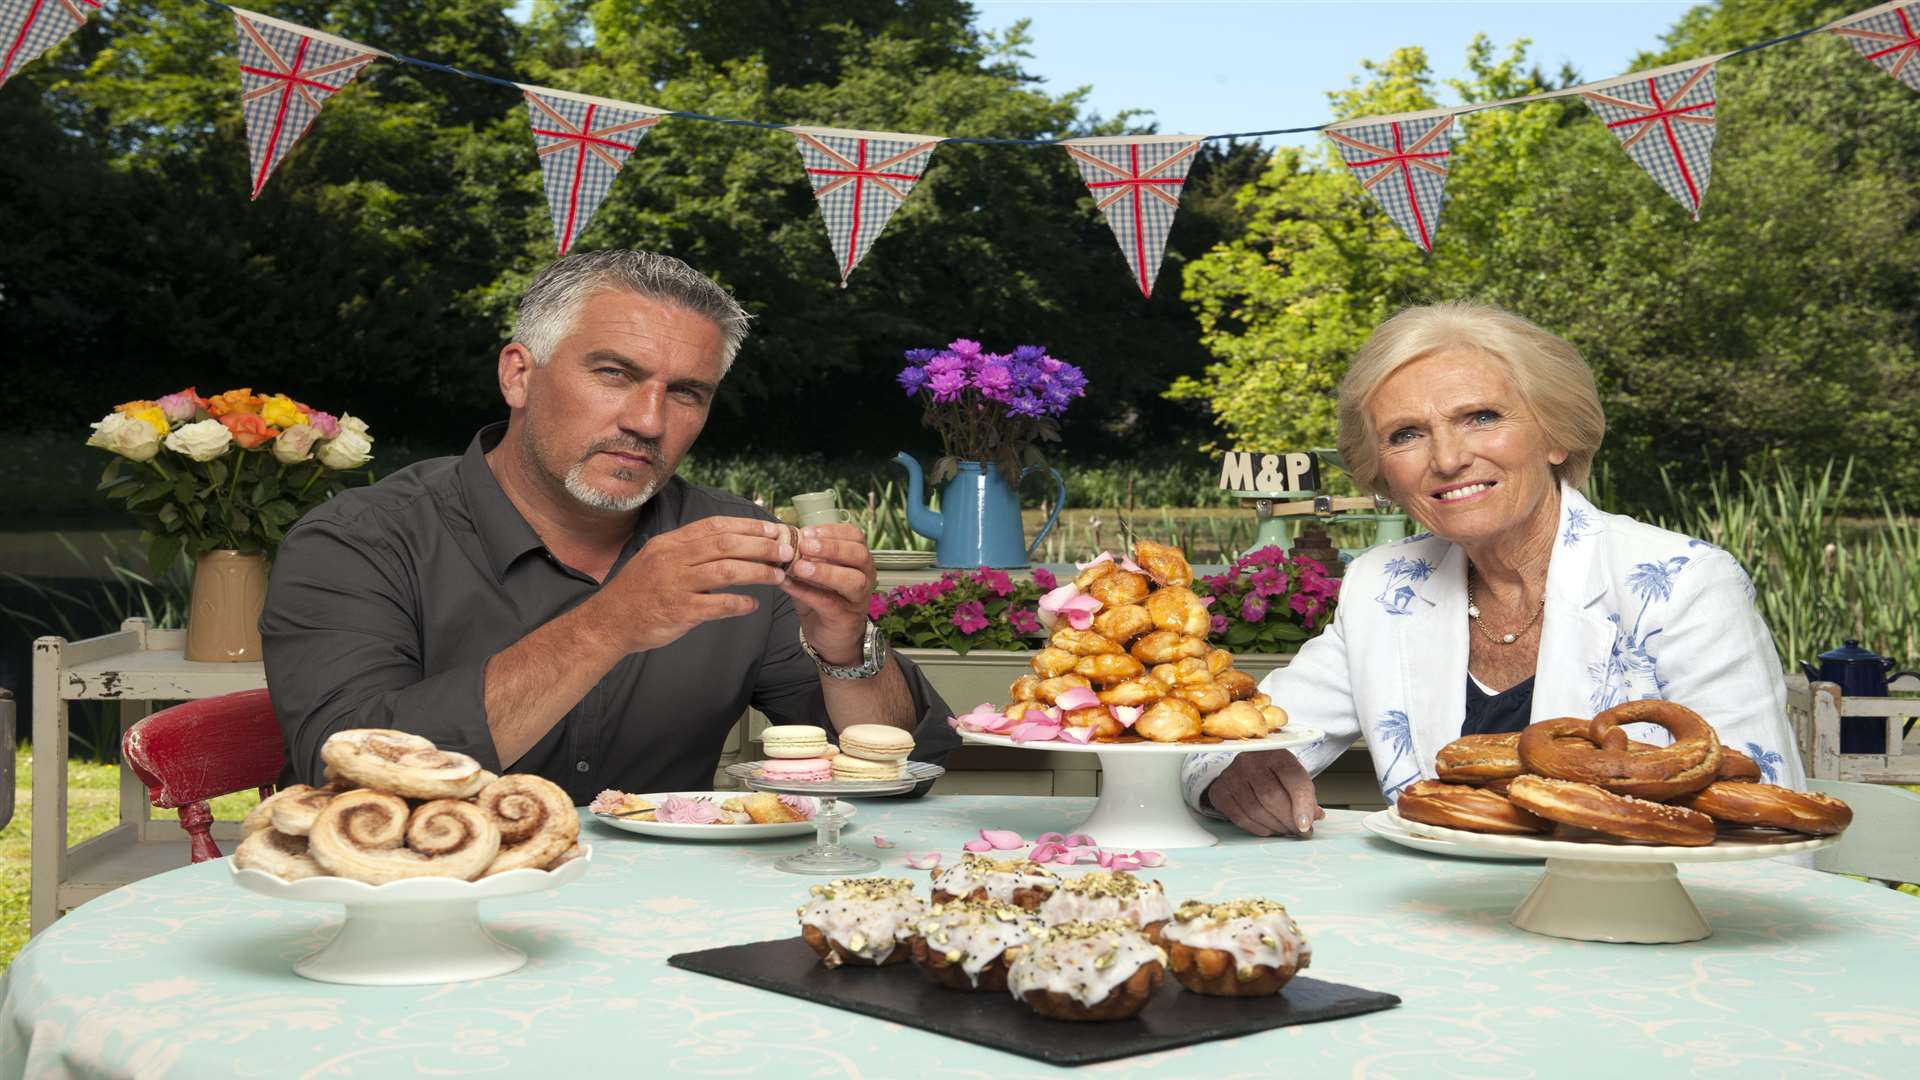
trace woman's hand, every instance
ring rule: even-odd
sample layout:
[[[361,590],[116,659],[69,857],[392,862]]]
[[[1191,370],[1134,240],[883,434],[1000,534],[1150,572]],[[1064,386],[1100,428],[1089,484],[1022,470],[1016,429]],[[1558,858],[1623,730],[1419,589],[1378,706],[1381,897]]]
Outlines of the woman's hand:
[[[1313,822],[1326,816],[1317,802],[1313,779],[1290,750],[1250,751],[1238,754],[1224,772],[1211,783],[1203,796],[1204,802],[1225,815],[1238,826],[1256,836],[1310,836]]]

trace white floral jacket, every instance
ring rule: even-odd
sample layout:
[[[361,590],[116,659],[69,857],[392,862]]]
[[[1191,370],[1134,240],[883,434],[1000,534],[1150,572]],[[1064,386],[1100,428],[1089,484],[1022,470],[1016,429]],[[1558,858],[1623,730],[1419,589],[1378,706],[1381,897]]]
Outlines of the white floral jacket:
[[[1701,541],[1596,509],[1580,493],[1562,485],[1560,527],[1548,570],[1545,612],[1532,701],[1531,721],[1568,716],[1586,717],[1626,700],[1672,699],[1696,710],[1716,727],[1723,742],[1754,757],[1768,782],[1804,790],[1805,779],[1786,714],[1784,677],[1769,631],[1754,606],[1752,583],[1732,555]],[[1464,551],[1430,533],[1369,551],[1348,567],[1334,621],[1287,666],[1272,672],[1260,685],[1295,721],[1324,731],[1327,738],[1297,753],[1310,772],[1319,773],[1364,733],[1382,790],[1390,800],[1414,780],[1433,777],[1437,750],[1459,736],[1464,717],[1469,639]],[[1232,759],[1232,752],[1214,751],[1188,756],[1181,781],[1190,806]],[[1652,725],[1634,725],[1631,737],[1665,744],[1671,736]]]

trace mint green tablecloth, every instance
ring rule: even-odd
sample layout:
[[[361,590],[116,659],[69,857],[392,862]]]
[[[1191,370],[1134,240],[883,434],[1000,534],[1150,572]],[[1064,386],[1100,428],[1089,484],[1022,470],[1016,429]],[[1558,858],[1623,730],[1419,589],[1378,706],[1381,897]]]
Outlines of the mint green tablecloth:
[[[668,968],[671,953],[794,934],[793,912],[811,881],[771,867],[797,840],[743,846],[652,841],[589,824],[595,863],[580,882],[559,891],[484,905],[483,918],[533,959],[519,972],[489,981],[379,990],[305,982],[288,965],[323,942],[341,916],[337,907],[272,902],[233,886],[223,861],[177,870],[116,891],[77,909],[31,943],[9,971],[0,1023],[0,1074],[185,1077],[570,1076],[991,1077],[995,1080],[1062,1072],[1027,1059]],[[1401,1008],[1349,1020],[1287,1029],[1094,1067],[1101,1077],[1365,1076],[1920,1076],[1920,902],[1903,894],[1770,861],[1682,868],[1683,879],[1716,930],[1707,941],[1675,946],[1602,945],[1538,937],[1509,927],[1504,918],[1541,872],[1536,865],[1459,860],[1410,852],[1366,835],[1356,813],[1333,812],[1311,843],[1234,838],[1216,849],[1175,852],[1157,875],[1174,898],[1259,895],[1285,901],[1314,946],[1312,975],[1401,995]],[[954,798],[863,803],[852,839],[869,850],[876,830],[900,844],[880,854],[887,872],[905,875],[904,852],[956,848],[983,825],[1036,833],[1069,827],[1087,811],[1088,799]]]

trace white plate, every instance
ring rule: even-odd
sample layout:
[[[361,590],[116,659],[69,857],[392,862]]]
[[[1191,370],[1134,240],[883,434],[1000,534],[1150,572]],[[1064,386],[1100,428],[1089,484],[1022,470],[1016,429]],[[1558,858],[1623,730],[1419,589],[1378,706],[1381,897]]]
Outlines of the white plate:
[[[1591,862],[1669,864],[1743,861],[1811,851],[1838,843],[1840,836],[1814,837],[1786,840],[1755,840],[1724,837],[1707,846],[1696,847],[1554,840],[1539,837],[1478,833],[1408,821],[1389,809],[1391,823],[1414,835],[1450,842],[1460,853],[1477,857],[1526,857]]]
[[[1081,743],[1065,740],[1015,742],[1009,736],[962,731],[964,743],[1007,748],[1063,752],[1136,755],[1143,754],[1176,754],[1183,755],[1213,751],[1254,751],[1293,748],[1318,742],[1324,737],[1322,732],[1310,727],[1290,724],[1285,728],[1261,739],[1227,740],[1215,743],[1161,743],[1148,741],[1121,743]]]
[[[636,834],[684,840],[707,841],[746,841],[815,834],[816,828],[813,819],[797,822],[766,824],[691,824],[636,820],[595,813],[595,819],[613,828]],[[656,804],[674,796],[711,799],[717,804],[739,797],[746,793],[710,791],[642,794],[637,797]],[[843,804],[839,815],[844,821],[854,815],[856,807]]]
[[[937,553],[929,551],[883,550],[871,551],[876,569],[891,570],[910,570],[932,567]]]
[[[1367,830],[1377,836],[1410,849],[1454,857],[1520,861],[1537,861],[1542,857],[1532,855],[1464,849],[1453,841],[1417,835],[1408,831],[1398,823],[1400,819],[1390,808],[1370,813],[1361,823]]]

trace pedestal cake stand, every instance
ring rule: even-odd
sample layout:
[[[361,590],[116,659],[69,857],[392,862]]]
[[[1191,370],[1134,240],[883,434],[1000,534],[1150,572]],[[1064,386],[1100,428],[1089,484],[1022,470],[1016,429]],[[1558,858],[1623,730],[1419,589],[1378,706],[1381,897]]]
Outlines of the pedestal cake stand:
[[[765,780],[758,775],[758,762],[739,762],[726,767],[727,774],[745,782],[753,790],[812,797],[819,801],[815,817],[816,845],[775,862],[776,869],[794,873],[833,875],[858,875],[878,869],[878,860],[840,844],[839,835],[847,816],[839,811],[837,799],[848,797],[872,797],[900,794],[944,774],[943,767],[922,762],[905,761],[901,778],[895,781],[850,781],[782,782]]]

